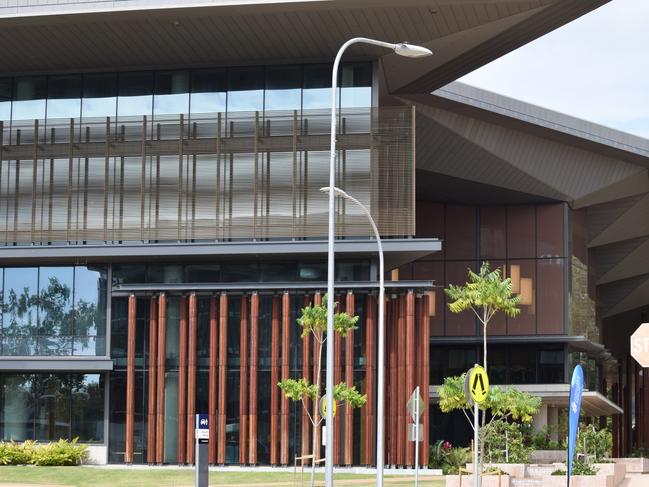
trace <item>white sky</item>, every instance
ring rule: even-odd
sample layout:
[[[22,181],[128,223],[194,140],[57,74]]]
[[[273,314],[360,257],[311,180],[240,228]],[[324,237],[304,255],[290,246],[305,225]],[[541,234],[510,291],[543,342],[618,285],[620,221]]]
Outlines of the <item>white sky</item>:
[[[612,0],[611,2],[584,16],[463,77],[460,81],[514,98],[638,135],[649,138],[649,0]]]

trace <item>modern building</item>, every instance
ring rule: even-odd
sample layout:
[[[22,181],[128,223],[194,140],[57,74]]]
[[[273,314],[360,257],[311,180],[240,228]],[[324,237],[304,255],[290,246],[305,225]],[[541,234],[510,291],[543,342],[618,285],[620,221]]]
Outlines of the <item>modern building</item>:
[[[434,57],[412,60],[375,47],[354,46],[345,57],[340,73],[337,184],[369,207],[383,237],[388,269],[386,463],[397,467],[415,464],[414,448],[406,439],[406,401],[417,384],[427,391],[422,463],[433,440],[463,438],[462,420],[437,411],[435,386],[447,375],[461,373],[480,358],[480,331],[470,314],[453,315],[447,310],[443,287],[466,281],[466,272],[486,259],[512,277],[523,311],[516,319],[497,318],[490,328],[490,375],[494,383],[519,385],[544,398],[537,425],[556,422],[566,400],[570,369],[578,361],[586,366],[588,387],[583,408],[589,417],[612,417],[616,455],[649,444],[649,383],[629,355],[628,337],[649,310],[649,141],[453,82],[464,74],[604,4],[605,0],[212,1],[79,1],[0,1],[0,279],[3,303],[0,336],[0,439],[47,441],[75,437],[92,446],[94,461],[117,463],[193,463],[193,414],[210,414],[212,464],[286,465],[311,450],[309,419],[300,406],[283,399],[275,383],[283,377],[314,376],[315,346],[300,336],[296,319],[302,306],[321,300],[326,286],[326,198],[318,189],[328,184],[329,112],[332,59],[344,41],[359,35],[397,42],[406,40],[432,48]],[[337,203],[336,284],[338,306],[359,316],[359,328],[345,339],[335,339],[335,379],[354,383],[369,399],[361,410],[339,409],[334,425],[336,465],[372,465],[375,459],[377,339],[377,255],[367,218],[343,199]]]

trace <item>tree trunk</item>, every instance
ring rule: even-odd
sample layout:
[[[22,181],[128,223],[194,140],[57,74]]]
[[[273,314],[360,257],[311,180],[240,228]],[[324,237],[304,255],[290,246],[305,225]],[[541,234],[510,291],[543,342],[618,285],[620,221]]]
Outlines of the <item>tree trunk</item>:
[[[321,371],[321,361],[323,344],[322,339],[322,334],[320,333],[316,340],[318,343],[318,358],[316,366],[317,375],[316,384],[316,394],[314,402],[315,403],[313,419],[312,446],[312,456],[313,454],[311,469],[310,487],[314,487],[315,480],[316,458],[317,458],[316,449],[320,446],[316,444],[318,438],[317,431],[319,424],[319,403],[320,393]]]

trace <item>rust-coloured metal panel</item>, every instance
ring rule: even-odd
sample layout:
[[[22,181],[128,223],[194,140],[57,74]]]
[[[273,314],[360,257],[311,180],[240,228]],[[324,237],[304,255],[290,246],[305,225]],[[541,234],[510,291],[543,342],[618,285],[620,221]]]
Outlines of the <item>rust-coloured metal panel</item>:
[[[280,328],[280,307],[281,305],[279,296],[273,296],[272,300],[271,323],[271,385],[270,396],[271,400],[270,407],[270,465],[278,465],[279,461],[278,456],[279,408],[280,391],[277,385],[280,376],[279,371]]]
[[[301,436],[302,440],[301,449],[301,456],[310,455],[311,447],[310,443],[312,426],[307,411],[311,406],[311,401],[307,399],[304,402],[304,407],[302,408],[301,423]],[[312,334],[302,337],[302,377],[308,378],[311,372],[311,349],[310,345],[312,340]],[[303,307],[308,307],[310,304],[310,299],[308,295],[305,295],[303,301]],[[304,463],[311,463],[308,461]]]
[[[421,366],[421,379],[420,386],[422,390],[422,396],[424,403],[424,412],[422,416],[423,432],[423,441],[420,450],[420,459],[421,465],[428,465],[430,441],[429,433],[430,411],[429,412],[430,402],[429,394],[430,378],[429,372],[430,364],[430,318],[429,313],[430,299],[429,295],[424,294],[421,299],[421,318],[420,337],[422,351],[421,354],[422,359]]]
[[[239,463],[243,465],[247,463],[248,417],[248,366],[249,348],[248,344],[249,334],[248,309],[248,295],[243,295],[241,299],[240,338],[240,359],[239,416]]]
[[[149,340],[148,363],[148,403],[147,426],[147,462],[150,466],[155,463],[155,446],[156,414],[156,390],[157,362],[158,306],[157,299],[154,295],[150,300],[149,323]]]
[[[415,296],[413,291],[409,290],[405,298],[406,305],[405,316],[405,342],[403,359],[405,370],[405,380],[402,380],[405,384],[404,402],[399,403],[401,408],[405,408],[406,402],[415,388],[416,347],[415,342]],[[406,439],[405,423],[409,421],[406,415],[404,418],[404,456],[403,460],[406,465],[410,466],[414,465],[414,444]]]
[[[345,428],[344,443],[345,447],[344,456],[344,465],[351,465],[353,462],[353,408],[348,404],[345,409]],[[346,337],[345,352],[345,381],[347,386],[350,387],[354,385],[354,332],[350,331]],[[351,317],[355,316],[355,298],[353,292],[349,292],[346,297],[346,313]]]
[[[318,344],[314,337],[313,344],[313,384],[317,383],[318,377],[322,370],[322,357],[318,358]],[[320,425],[315,430],[315,436],[313,443],[315,447],[314,457],[316,461],[321,458],[321,452],[322,448],[321,441],[321,434],[322,430]],[[317,424],[320,417],[320,412],[317,404],[312,404],[313,410],[312,415]],[[318,306],[322,305],[322,294],[319,290],[314,295],[314,304]]]
[[[334,465],[341,465],[341,449],[342,441],[341,437],[342,421],[343,414],[339,413],[334,416],[334,422],[333,439],[334,443],[333,448],[333,461]],[[342,338],[338,333],[334,333],[334,338],[333,343],[334,349],[334,384],[339,384],[342,380],[342,359],[343,355]],[[336,296],[336,301],[340,304],[340,296]],[[333,342],[328,341],[328,345]],[[339,309],[343,307],[339,305]]]
[[[127,370],[126,393],[126,420],[125,451],[124,459],[126,464],[130,464],[133,462],[134,448],[134,426],[135,404],[135,353],[136,331],[136,298],[134,294],[131,294],[128,299],[127,334]]]
[[[257,426],[258,406],[258,365],[259,343],[259,296],[257,292],[254,292],[251,297],[250,326],[250,377],[249,390],[249,439],[248,444],[249,448],[248,463],[253,465],[257,464],[257,438],[258,430]]]
[[[211,295],[210,302],[209,359],[208,378],[208,411],[210,436],[209,445],[209,463],[213,465],[217,463],[217,418],[216,413],[218,397],[217,392],[218,356],[218,311],[217,298]]]
[[[158,304],[158,339],[157,364],[157,375],[156,384],[157,388],[156,407],[156,463],[161,464],[164,462],[164,426],[165,404],[165,373],[166,351],[166,296],[163,292],[159,297]]]
[[[388,367],[389,377],[389,388],[386,397],[389,402],[389,411],[386,418],[389,423],[389,465],[397,465],[397,430],[398,414],[397,410],[398,398],[398,366],[397,362],[398,344],[398,332],[399,298],[393,297],[389,302],[389,317],[390,321],[389,326],[389,363]]]
[[[406,335],[400,330],[404,330],[406,325],[406,296],[398,296],[399,312],[397,322],[397,377],[397,386],[398,396],[396,408],[397,426],[397,465],[405,465],[406,455],[405,456],[406,447],[405,442],[406,438],[405,413],[405,407],[407,399],[406,382]]]
[[[179,465],[186,463],[186,448],[187,406],[187,344],[188,334],[187,311],[187,301],[184,296],[179,298],[179,354],[178,377],[178,412],[177,435],[178,446],[177,449],[177,460]]]
[[[186,414],[187,418],[186,425],[186,461],[190,464],[194,464],[195,441],[194,434],[196,407],[196,380],[197,358],[197,297],[195,293],[189,295],[189,323],[188,346],[188,366],[187,371],[188,375],[187,384],[187,410]]]
[[[217,435],[218,439],[217,452],[217,463],[223,465],[226,459],[226,442],[227,400],[227,370],[228,348],[228,297],[226,293],[221,293],[220,297],[219,316],[219,358],[218,399],[218,424]]]
[[[281,368],[281,379],[284,380],[290,378],[290,317],[291,313],[289,292],[284,292],[282,299],[282,345]],[[288,398],[282,393],[281,402],[281,438],[280,461],[281,465],[288,465],[289,461],[289,423],[290,419],[289,402]]]

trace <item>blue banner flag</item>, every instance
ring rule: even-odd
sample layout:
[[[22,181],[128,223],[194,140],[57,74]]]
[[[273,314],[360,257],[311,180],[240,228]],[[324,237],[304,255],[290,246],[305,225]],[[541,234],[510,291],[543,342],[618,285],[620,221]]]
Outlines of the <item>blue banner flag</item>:
[[[579,420],[584,380],[583,371],[581,365],[576,365],[574,369],[571,381],[569,405],[569,412],[568,431],[569,429],[568,444],[567,475],[568,485],[570,485],[570,478],[572,471],[572,466]]]

